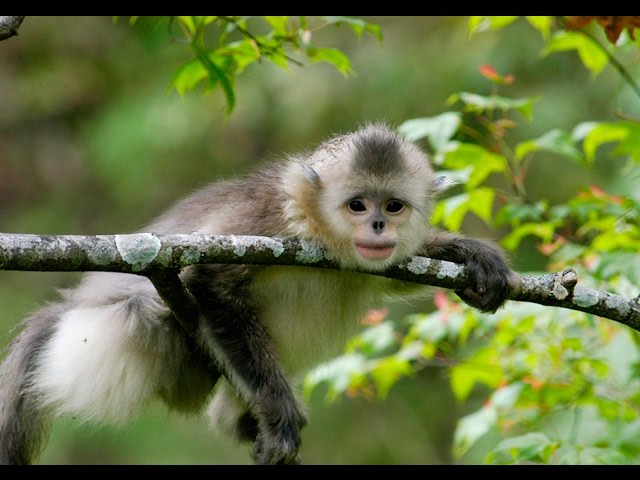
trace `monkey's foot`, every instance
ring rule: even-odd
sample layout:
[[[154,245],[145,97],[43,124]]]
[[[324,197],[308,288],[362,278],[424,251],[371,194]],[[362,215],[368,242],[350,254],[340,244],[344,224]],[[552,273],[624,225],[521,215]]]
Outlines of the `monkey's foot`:
[[[252,452],[252,456],[256,464],[300,464],[301,462],[298,452],[300,444],[299,434],[297,430],[285,429],[284,433],[273,435],[263,432],[259,433],[254,444]]]

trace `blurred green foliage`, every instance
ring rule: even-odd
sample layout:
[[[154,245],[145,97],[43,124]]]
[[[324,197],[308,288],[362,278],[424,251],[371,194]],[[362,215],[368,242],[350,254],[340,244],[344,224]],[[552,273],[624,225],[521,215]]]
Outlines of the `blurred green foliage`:
[[[624,33],[614,48],[595,24],[587,27],[590,36],[562,30],[552,17],[417,17],[325,18],[309,37],[300,20],[231,18],[224,33],[209,16],[196,20],[137,17],[132,23],[107,17],[26,17],[18,35],[0,45],[0,232],[110,234],[137,229],[175,200],[207,182],[246,171],[255,164],[314,144],[333,133],[350,130],[364,121],[386,120],[432,152],[438,167],[460,182],[437,204],[434,221],[444,227],[498,239],[508,249],[518,272],[575,267],[582,281],[631,297],[637,295],[638,193],[634,186],[638,176],[640,99],[593,41],[599,41],[637,79],[640,69],[634,61],[638,46]],[[521,461],[568,463],[633,463],[638,461],[636,334],[607,321],[568,311],[513,303],[494,316],[480,315],[441,293],[432,301],[392,307],[387,318],[349,343],[349,353],[310,376],[306,386],[312,421],[303,432],[304,463],[507,463]],[[205,418],[179,418],[156,405],[133,425],[120,429],[79,425],[71,418],[57,423],[41,463],[250,463],[247,447],[233,445],[211,433]],[[59,273],[0,272],[0,339],[8,345],[23,315],[55,296],[54,287],[70,286],[79,276]],[[258,21],[267,51],[256,49],[238,27],[251,28]],[[288,47],[299,57],[284,71],[283,57],[267,50]],[[349,28],[329,28],[339,22]]]

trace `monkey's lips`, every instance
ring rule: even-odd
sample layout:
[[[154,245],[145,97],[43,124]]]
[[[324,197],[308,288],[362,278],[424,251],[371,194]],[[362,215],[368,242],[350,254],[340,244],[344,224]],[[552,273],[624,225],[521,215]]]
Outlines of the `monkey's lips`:
[[[372,244],[356,243],[355,246],[358,253],[363,257],[367,259],[380,260],[386,259],[392,255],[394,251],[395,245],[393,244],[382,244],[378,245]]]

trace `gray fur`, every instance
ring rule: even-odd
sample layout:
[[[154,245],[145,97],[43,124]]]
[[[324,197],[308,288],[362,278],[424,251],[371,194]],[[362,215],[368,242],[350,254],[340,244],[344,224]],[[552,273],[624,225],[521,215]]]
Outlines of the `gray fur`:
[[[381,177],[395,174],[404,167],[403,161],[402,140],[392,129],[377,125],[366,129],[354,137],[355,153],[354,164],[354,168],[357,172],[368,173]]]

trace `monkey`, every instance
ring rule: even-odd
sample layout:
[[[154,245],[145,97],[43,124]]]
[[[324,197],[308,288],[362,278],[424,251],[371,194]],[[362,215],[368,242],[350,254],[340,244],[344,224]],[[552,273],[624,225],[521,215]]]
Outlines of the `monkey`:
[[[127,273],[87,272],[77,286],[61,292],[61,298],[28,316],[0,368],[0,464],[26,464],[36,460],[46,442],[51,423],[62,414],[90,422],[124,424],[156,398],[174,411],[209,415],[213,425],[238,441],[249,442],[252,459],[258,464],[291,464],[300,463],[300,432],[307,422],[307,413],[298,391],[305,372],[339,354],[347,339],[358,331],[359,321],[369,309],[380,307],[390,300],[428,296],[430,288],[365,272],[381,272],[411,256],[424,256],[464,264],[469,274],[469,287],[455,291],[462,300],[483,312],[494,312],[504,304],[515,288],[515,275],[503,251],[493,242],[435,229],[429,223],[433,202],[442,184],[432,168],[428,154],[384,123],[367,123],[350,133],[336,135],[320,143],[316,148],[267,163],[240,177],[213,182],[188,195],[140,230],[160,234],[187,233],[253,235],[298,238],[321,247],[341,270],[296,266],[197,264],[181,270],[180,277],[197,302],[199,310],[198,330],[190,337],[168,319],[170,312],[147,277]]]

